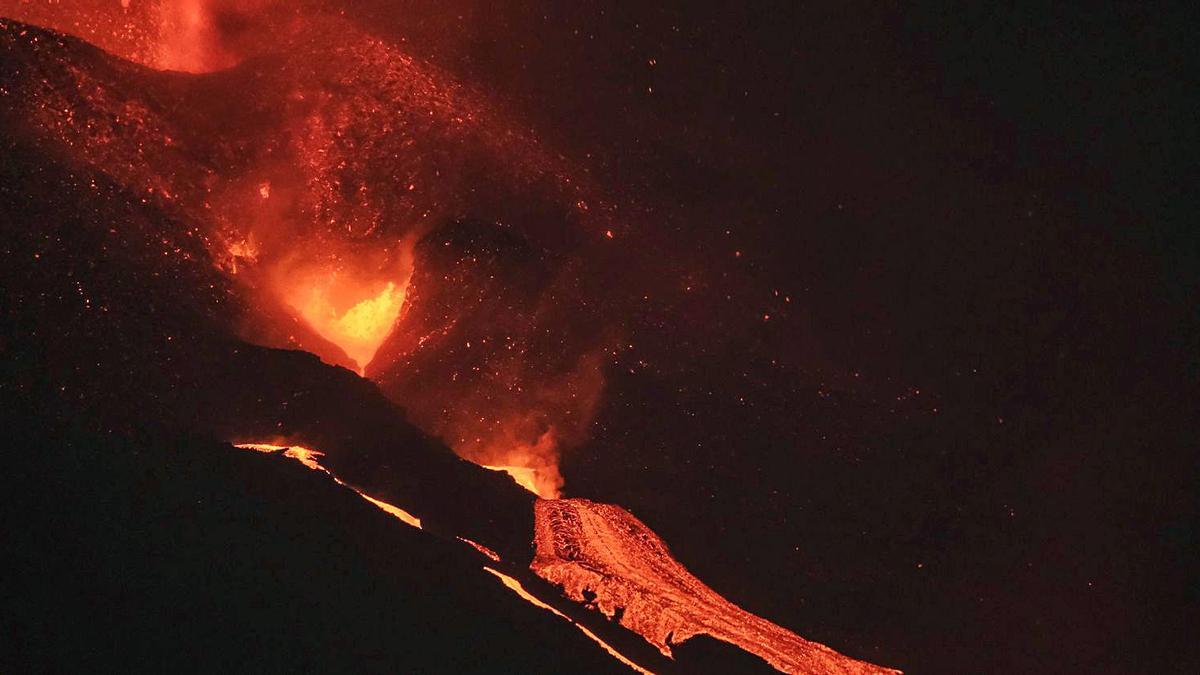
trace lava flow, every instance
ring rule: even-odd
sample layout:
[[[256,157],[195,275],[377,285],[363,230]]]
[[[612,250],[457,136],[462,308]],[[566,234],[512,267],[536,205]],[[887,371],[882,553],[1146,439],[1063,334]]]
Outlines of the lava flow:
[[[240,443],[234,447],[266,453],[277,453],[289,458],[294,459],[310,469],[327,474],[337,483],[351,489],[369,502],[408,525],[421,529],[421,520],[405,510],[386,502],[377,499],[347,484],[323,466],[317,461],[323,453],[303,446],[287,445],[279,445],[263,443]]]
[[[562,587],[567,596],[580,602],[591,600],[599,610],[645,638],[669,656],[672,647],[698,634],[707,634],[759,656],[782,672],[834,674],[898,672],[846,657],[821,644],[810,642],[783,628],[739,608],[702,583],[672,557],[665,543],[638,519],[620,507],[580,499],[540,500],[535,505],[537,555],[531,567],[543,579]]]
[[[519,581],[490,567],[484,567],[484,570],[499,578],[503,584],[527,602],[535,606],[548,611],[559,617],[572,623],[586,636],[597,643],[607,652],[617,660],[639,673],[646,675],[654,675],[652,672],[640,666],[626,657],[585,627],[575,622],[561,612],[537,598],[524,589]]]
[[[674,559],[665,543],[641,521],[620,507],[578,499],[539,499],[535,504],[535,557],[530,567],[535,574],[562,589],[567,598],[591,607],[642,637],[670,658],[673,648],[700,634],[706,634],[755,654],[782,672],[839,675],[899,672],[849,658],[821,644],[810,642],[779,626],[739,608],[702,583]],[[318,461],[323,453],[303,446],[244,442],[235,447],[267,453],[278,453],[324,474],[410,526],[421,528],[421,520],[399,507],[373,497],[346,483]],[[569,622],[621,662],[641,673],[650,672],[622,654],[586,627],[527,591],[520,581],[485,564],[484,569],[495,576],[522,599]],[[499,554],[471,540],[455,536],[493,563],[501,563]]]
[[[310,469],[326,474],[336,483],[352,490],[364,499],[409,526],[422,529],[421,520],[402,508],[375,498],[347,484],[318,462],[322,452],[303,446],[266,443],[238,443],[235,447],[270,454],[278,454],[297,461]],[[619,662],[644,675],[654,674],[631,660],[595,633],[525,589],[519,580],[486,564],[481,568],[498,579],[510,590],[527,603],[549,612],[572,625]],[[490,549],[469,539],[456,537],[460,541],[468,545],[493,564],[502,562],[500,556]]]

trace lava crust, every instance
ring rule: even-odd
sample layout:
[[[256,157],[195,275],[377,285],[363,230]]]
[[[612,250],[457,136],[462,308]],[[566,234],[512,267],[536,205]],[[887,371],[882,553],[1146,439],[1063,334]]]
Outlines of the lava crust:
[[[820,644],[808,641],[791,632],[734,605],[697,579],[673,557],[665,543],[641,521],[618,506],[581,499],[538,500],[535,529],[536,556],[530,568],[545,580],[562,587],[567,596],[579,602],[591,602],[607,616],[617,618],[622,625],[638,633],[669,656],[671,647],[699,634],[707,634],[759,656],[779,670],[790,673],[830,674],[899,672],[846,657]]]

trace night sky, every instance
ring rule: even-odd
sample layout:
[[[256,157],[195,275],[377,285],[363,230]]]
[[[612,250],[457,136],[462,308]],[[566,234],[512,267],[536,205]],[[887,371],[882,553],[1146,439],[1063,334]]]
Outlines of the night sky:
[[[622,503],[658,529],[690,567],[730,597],[811,637],[914,672],[1185,672],[1195,663],[1187,636],[1195,601],[1196,232],[1186,203],[1196,176],[1196,131],[1184,110],[1195,56],[1185,46],[1189,22],[1168,8],[1055,6],[832,6],[683,4],[656,8],[583,2],[574,6],[465,11],[462,44],[444,47],[440,25],[410,40],[536,120],[628,200],[645,208],[647,227],[628,233],[629,267],[653,270],[629,290],[633,348],[611,378],[593,440],[564,458],[569,491]]]

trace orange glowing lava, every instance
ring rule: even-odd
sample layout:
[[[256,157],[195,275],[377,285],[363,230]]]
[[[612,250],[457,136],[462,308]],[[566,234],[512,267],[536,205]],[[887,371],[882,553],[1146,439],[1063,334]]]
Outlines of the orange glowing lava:
[[[474,248],[429,273],[426,288],[408,287],[413,271],[412,246],[422,233],[413,222],[445,219],[475,194],[442,174],[442,167],[464,167],[463,175],[552,176],[556,166],[518,144],[506,126],[481,124],[484,109],[403,54],[366,38],[355,43],[338,31],[311,34],[359,47],[336,57],[348,65],[328,88],[284,81],[265,107],[295,104],[267,133],[281,138],[266,145],[279,151],[270,175],[258,175],[267,151],[243,158],[249,174],[203,176],[196,184],[216,183],[188,198],[187,180],[163,181],[180,167],[173,150],[159,155],[149,151],[173,147],[165,122],[145,107],[91,94],[105,114],[89,118],[66,115],[78,107],[69,101],[42,125],[55,130],[87,161],[137,186],[164,184],[157,192],[180,203],[180,212],[210,213],[215,261],[272,311],[265,321],[281,324],[278,334],[257,336],[263,343],[291,348],[303,342],[290,334],[298,323],[338,348],[364,373],[405,312],[427,297],[422,324],[406,318],[411,331],[372,376],[386,394],[409,408],[417,425],[445,439],[461,456],[511,476],[520,486],[545,499],[536,502],[534,574],[563,588],[569,599],[590,604],[669,655],[672,646],[701,633],[734,644],[789,672],[885,673],[889,671],[849,659],[736,607],[690,574],[648,527],[618,507],[558,498],[564,482],[557,468],[561,449],[584,441],[600,400],[610,349],[578,339],[551,340],[557,347],[539,353],[537,346],[556,334],[544,325],[557,289],[521,310],[486,282]],[[267,0],[163,0],[152,58],[145,54],[141,30],[122,53],[159,67],[197,72],[229,67],[242,58],[232,19]],[[417,516],[348,485],[321,464],[322,452],[298,445],[244,442],[239,448],[284,456],[320,472],[410,527],[423,527]],[[485,567],[524,600],[570,621],[563,613],[528,592],[517,579]],[[585,627],[572,623],[633,670],[649,672],[621,656]],[[137,154],[119,155],[114,140],[136,138]],[[569,346],[584,350],[573,367],[560,367]],[[499,564],[496,552],[464,538],[481,555]],[[237,155],[237,138],[208,155]],[[470,291],[457,296],[436,294],[438,284]],[[460,150],[486,140],[480,159]],[[391,191],[372,179],[379,164],[384,184],[405,186]],[[100,21],[83,33],[107,30],[112,21]],[[173,79],[179,88],[204,79]],[[535,191],[519,188],[519,204]],[[159,174],[141,167],[162,161]],[[137,158],[113,163],[109,157]]]
[[[381,344],[391,331],[405,298],[405,288],[388,280],[378,292],[359,299],[347,308],[340,309],[337,299],[355,291],[340,283],[335,273],[326,277],[311,279],[286,291],[286,300],[319,335],[342,348],[349,357],[355,361],[361,374]]]
[[[495,551],[472,540],[459,536],[458,535],[457,539],[469,545],[482,555],[496,562],[500,562],[501,560],[500,556]]]
[[[535,504],[535,558],[529,569],[545,580],[562,588],[568,598],[593,605],[604,614],[640,635],[669,658],[672,647],[702,633],[755,654],[782,672],[854,675],[886,675],[900,672],[847,657],[821,644],[808,641],[784,628],[740,608],[706,586],[673,557],[665,543],[644,523],[620,507],[582,499],[538,500]]]
[[[481,465],[487,469],[506,473],[513,478],[516,483],[530,492],[544,499],[558,499],[561,495],[562,480],[555,468],[549,467],[545,469],[521,466]]]
[[[347,484],[319,463],[318,459],[324,453],[302,446],[294,446],[263,443],[244,443],[235,445],[235,447],[266,453],[281,453],[286,457],[294,459],[310,469],[326,473],[337,483],[352,490],[360,496],[388,514],[415,528],[422,529],[421,520],[405,510],[370,496]]]
[[[622,663],[639,673],[646,675],[654,675],[654,673],[638,665],[617,651],[589,629],[577,623],[563,613],[529,593],[517,579],[485,566],[484,570],[500,579],[505,586],[527,602],[537,607],[551,612],[557,616],[571,623],[588,637],[597,643],[608,653]]]

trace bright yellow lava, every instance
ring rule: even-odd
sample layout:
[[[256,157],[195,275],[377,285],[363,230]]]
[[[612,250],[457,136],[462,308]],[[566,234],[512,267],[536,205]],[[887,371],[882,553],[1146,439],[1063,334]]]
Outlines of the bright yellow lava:
[[[343,313],[339,313],[330,299],[331,292],[330,283],[315,284],[305,293],[291,299],[291,303],[318,334],[342,348],[350,358],[357,362],[359,373],[363,372],[379,347],[391,331],[406,295],[405,288],[389,281],[378,294],[359,301]]]
[[[336,320],[335,326],[342,335],[355,340],[376,340],[385,336],[395,318],[404,298],[404,293],[397,290],[395,283],[389,282],[378,296],[361,301]]]

